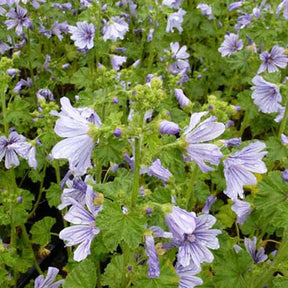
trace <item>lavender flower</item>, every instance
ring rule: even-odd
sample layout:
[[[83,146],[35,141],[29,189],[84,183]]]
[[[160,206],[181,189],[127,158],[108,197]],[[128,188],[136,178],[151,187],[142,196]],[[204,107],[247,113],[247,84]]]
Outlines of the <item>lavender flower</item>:
[[[32,87],[33,83],[31,78],[28,77],[27,80],[21,79],[20,80],[16,85],[13,90],[14,92],[19,93],[22,88],[25,87]]]
[[[214,257],[208,248],[213,249],[219,249],[219,244],[216,236],[222,232],[216,229],[210,229],[217,220],[211,215],[203,214],[197,217],[194,212],[188,212],[176,206],[174,206],[171,213],[166,214],[165,221],[169,229],[172,233],[173,237],[171,245],[173,245],[179,248],[177,259],[178,264],[184,267],[191,265],[199,267],[202,262],[210,263],[213,261]]]
[[[233,138],[226,140],[221,140],[223,143],[225,147],[227,147],[232,146],[237,147],[241,145],[241,139],[240,137],[238,138]]]
[[[78,22],[76,23],[77,27],[73,26],[69,26],[69,33],[71,33],[71,39],[75,41],[75,46],[81,49],[90,49],[94,47],[94,43],[93,43],[95,31],[95,27],[91,22],[90,24],[86,21],[82,22]]]
[[[249,203],[238,199],[234,199],[233,201],[234,203],[231,207],[232,210],[236,213],[237,217],[237,218],[236,222],[240,224],[240,225],[244,224],[245,221],[252,211]]]
[[[124,56],[113,55],[111,58],[111,64],[114,70],[118,71],[124,62],[126,62],[127,58],[128,57]]]
[[[57,275],[59,271],[60,270],[54,267],[49,267],[48,270],[46,277],[46,280],[43,275],[40,275],[35,279],[34,288],[57,288],[62,284],[64,283],[64,280],[60,280],[56,282],[54,282]]]
[[[179,9],[183,1],[184,0],[163,0],[162,5],[165,5],[171,8],[178,9]]]
[[[53,115],[61,117],[57,121],[54,129],[55,133],[61,137],[65,137],[66,138],[55,145],[52,150],[52,156],[56,159],[61,159],[63,158],[68,159],[70,170],[74,171],[76,176],[85,174],[87,169],[91,167],[91,154],[95,144],[93,137],[101,125],[101,120],[94,110],[86,108],[79,108],[77,109],[72,107],[68,98],[62,97],[60,101],[62,106],[60,113],[53,111]]]
[[[211,6],[206,4],[199,4],[198,3],[197,8],[200,9],[203,16],[207,16],[209,20],[213,19],[212,10]]]
[[[240,39],[239,41],[238,35],[233,33],[229,33],[231,34],[225,35],[225,38],[223,42],[218,50],[221,54],[222,57],[229,56],[236,53],[237,51],[242,49],[243,47],[243,41]]]
[[[242,5],[242,3],[246,0],[242,1],[244,0],[240,1],[239,1],[231,3],[228,7],[229,12],[230,11],[240,8]]]
[[[209,212],[212,206],[215,202],[217,199],[218,198],[212,195],[211,195],[207,197],[205,205],[202,210],[202,213],[209,214]]]
[[[280,12],[284,7],[283,14],[284,19],[288,20],[288,0],[285,0],[281,2],[278,6],[276,10],[276,14],[278,17]]]
[[[64,217],[65,220],[76,225],[73,225],[63,229],[59,234],[59,238],[65,242],[68,247],[80,244],[74,252],[74,257],[72,258],[76,261],[81,261],[85,259],[90,253],[90,247],[93,239],[100,231],[95,225],[95,219],[102,208],[102,206],[95,206],[93,200],[97,196],[93,191],[91,186],[91,188],[86,190],[86,204],[88,211],[79,203],[73,199],[70,200],[73,204],[69,210]]]
[[[173,13],[170,14],[167,21],[166,32],[166,33],[170,32],[174,33],[174,28],[176,28],[179,32],[181,34],[183,30],[183,29],[181,26],[183,22],[183,17],[186,13],[186,11],[185,11],[180,8],[177,12]]]
[[[27,12],[27,10],[18,5],[17,6],[15,11],[15,8],[13,8],[5,15],[9,18],[11,18],[14,20],[6,20],[5,23],[7,27],[8,31],[16,26],[16,31],[15,29],[16,35],[20,36],[23,32],[23,26],[27,28],[32,28],[32,21],[28,18],[25,16]]]
[[[148,167],[147,172],[149,176],[153,176],[159,179],[164,181],[168,181],[169,179],[172,175],[170,171],[162,166],[160,159],[155,159],[157,160],[153,161],[152,165]]]
[[[159,128],[159,132],[162,134],[166,134],[173,135],[179,133],[181,130],[177,123],[175,123],[171,121],[166,120],[162,120],[160,123]]]
[[[58,23],[58,20],[57,22],[56,20],[52,26],[52,32],[57,36],[60,41],[62,41],[63,38],[62,33],[67,34],[69,31],[69,26],[67,22],[68,21],[61,22],[63,23]]]
[[[190,100],[186,97],[182,89],[179,89],[175,88],[174,91],[175,96],[178,101],[180,105],[180,107],[190,106],[189,105],[191,104]]]
[[[250,255],[254,261],[254,265],[255,264],[266,261],[268,258],[268,257],[265,253],[265,251],[263,247],[260,247],[256,253],[256,243],[257,239],[254,235],[253,240],[248,239],[250,238],[245,238],[244,240],[244,244],[247,251]]]
[[[260,58],[263,62],[260,66],[257,73],[259,74],[263,72],[267,69],[269,73],[272,73],[280,70],[276,67],[284,68],[282,69],[286,68],[288,60],[287,56],[284,53],[285,49],[276,45],[274,45],[270,53],[267,51],[262,52],[259,56]]]
[[[286,136],[283,132],[281,135],[281,142],[283,146],[286,146],[288,143],[288,136]]]
[[[6,51],[10,50],[10,46],[5,43],[1,41],[0,42],[0,53],[3,55]]]
[[[281,176],[284,181],[288,183],[288,169],[286,169],[282,172]]]
[[[178,264],[176,264],[175,268],[177,273],[180,278],[179,284],[179,288],[194,288],[195,286],[202,285],[203,283],[202,279],[198,277],[194,276],[197,274],[201,271],[201,267],[190,265],[186,267],[184,267]]]
[[[45,99],[47,100],[49,99],[50,101],[54,101],[54,97],[52,92],[48,89],[39,89],[36,94],[38,101],[41,99]]]
[[[244,198],[243,187],[245,185],[253,185],[257,184],[257,180],[253,173],[259,173],[261,174],[266,173],[267,169],[265,164],[261,159],[268,153],[262,150],[266,148],[265,144],[259,141],[250,144],[246,147],[229,156],[224,162],[224,174],[226,181],[227,187],[224,193],[234,201],[236,200],[238,195],[242,199]]]
[[[265,80],[260,76],[256,75],[252,80],[252,84],[257,85],[250,88],[255,91],[252,94],[252,99],[254,99],[254,104],[255,104],[259,107],[259,111],[261,111],[264,113],[271,113],[278,112],[279,108],[279,102],[283,101],[282,100],[282,97],[280,93],[279,89],[276,85]]]
[[[104,36],[103,35],[103,40],[106,41],[109,39],[114,41],[115,43],[117,40],[117,38],[123,40],[126,33],[128,32],[129,28],[128,24],[126,23],[124,18],[117,16],[115,17],[111,17],[110,21],[108,22],[105,20],[103,20],[104,22],[103,32]]]
[[[189,53],[186,52],[187,48],[188,47],[184,46],[180,48],[179,42],[175,42],[174,44],[173,42],[169,44],[172,52],[172,58],[176,60],[176,62],[169,66],[169,70],[175,75],[182,72],[190,71],[190,66],[188,61],[189,55],[190,57]]]
[[[158,258],[157,251],[156,251],[154,239],[152,235],[145,235],[145,247],[146,253],[148,256],[148,277],[151,278],[156,278],[160,276],[159,260]]]
[[[27,142],[25,137],[21,135],[14,131],[12,131],[9,134],[8,140],[5,136],[0,136],[0,160],[1,162],[3,158],[5,155],[5,166],[8,170],[9,168],[19,166],[20,162],[18,156],[18,155],[27,160],[30,167],[32,167],[36,170],[37,164],[35,156],[35,150],[33,149],[31,144]]]
[[[192,113],[189,125],[185,130],[184,134],[185,138],[185,145],[188,145],[187,150],[187,155],[190,161],[195,161],[200,168],[202,172],[214,171],[213,167],[207,165],[205,162],[207,162],[214,165],[218,165],[223,155],[222,154],[219,147],[214,144],[202,143],[205,142],[210,141],[221,135],[225,131],[225,126],[223,123],[215,122],[216,118],[213,116],[203,121],[202,123],[198,124],[203,116],[208,114],[208,112]]]

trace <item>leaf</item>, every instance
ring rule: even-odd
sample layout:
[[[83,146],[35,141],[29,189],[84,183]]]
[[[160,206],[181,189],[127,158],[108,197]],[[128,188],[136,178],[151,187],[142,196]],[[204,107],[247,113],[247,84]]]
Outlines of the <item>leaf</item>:
[[[231,228],[235,220],[236,216],[236,215],[231,209],[231,204],[226,204],[228,205],[224,205],[219,209],[219,213],[216,216],[217,218],[225,227],[230,228]]]
[[[80,89],[81,88],[87,88],[92,85],[93,85],[93,81],[94,79],[93,74],[90,69],[86,67],[82,67],[82,68],[75,72],[71,78],[71,83],[74,84],[75,84],[76,88]]]
[[[51,217],[44,217],[44,218],[39,221],[38,221],[35,223],[33,225],[30,232],[31,232],[32,236],[32,242],[40,245],[44,245],[50,242],[51,238],[50,231],[52,227],[56,222],[56,219]]]
[[[276,288],[287,288],[288,286],[288,277],[283,277],[280,276],[276,277],[273,281],[273,287]]]
[[[89,259],[91,258],[87,258],[81,262],[75,266],[75,267],[68,275],[63,285],[63,288],[78,288],[82,287],[89,288],[94,288],[96,287],[97,279],[96,268],[94,263]]]
[[[111,202],[108,200],[106,200],[103,206],[103,210],[99,214],[97,218],[97,226],[103,234],[103,241],[106,247],[111,251],[115,250],[122,240],[127,244],[129,248],[134,249],[142,242],[142,238],[145,222],[143,215],[136,209],[132,211],[129,211],[126,213],[123,212],[119,203]]]
[[[48,203],[50,207],[54,206],[57,207],[61,202],[61,198],[62,190],[59,184],[55,183],[51,183],[50,187],[46,190],[46,197],[48,201]]]

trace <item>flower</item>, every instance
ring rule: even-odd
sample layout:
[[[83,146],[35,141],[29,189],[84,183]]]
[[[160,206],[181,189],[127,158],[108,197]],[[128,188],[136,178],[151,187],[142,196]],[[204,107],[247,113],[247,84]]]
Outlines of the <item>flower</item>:
[[[175,96],[178,101],[180,105],[180,107],[182,107],[189,106],[191,103],[189,99],[187,98],[182,89],[179,89],[175,88],[174,91]]]
[[[243,48],[243,41],[238,39],[238,35],[233,33],[229,33],[231,34],[225,35],[225,38],[223,42],[218,50],[221,54],[222,57],[229,56],[235,53]]]
[[[184,0],[163,0],[162,5],[165,5],[171,8],[179,9],[183,1]]]
[[[224,165],[224,174],[226,181],[227,186],[224,192],[226,195],[234,201],[236,200],[238,195],[242,199],[244,198],[243,187],[245,185],[253,185],[257,184],[257,180],[252,172],[262,174],[267,172],[266,164],[261,159],[268,153],[262,150],[266,148],[265,144],[259,141],[255,141],[257,142],[252,143],[228,157],[223,161]]]
[[[250,255],[254,261],[254,265],[255,264],[266,261],[268,258],[268,257],[265,253],[265,251],[263,247],[260,247],[256,253],[256,243],[257,239],[254,235],[253,240],[251,240],[248,238],[244,238],[244,244],[247,251]]]
[[[259,107],[259,111],[261,111],[264,113],[271,113],[278,112],[279,110],[279,103],[282,101],[282,97],[280,93],[279,89],[276,85],[265,80],[261,76],[257,75],[252,79],[252,83],[257,86],[254,86],[250,88],[255,91],[252,94],[252,99],[254,99],[254,104],[255,104]]]
[[[214,204],[217,199],[218,198],[212,195],[211,195],[207,197],[205,205],[202,210],[202,213],[209,214],[209,210],[210,210],[212,205]]]
[[[106,20],[102,20],[104,21],[103,34],[104,34],[103,39],[105,42],[109,39],[114,41],[115,42],[117,41],[117,37],[118,38],[122,40],[124,39],[124,35],[128,32],[129,28],[128,24],[126,23],[124,18],[117,16],[115,17],[111,17],[110,21],[108,23]]]
[[[241,4],[246,0],[243,0],[235,2],[231,3],[228,7],[228,10],[231,11],[239,8],[243,5]]]
[[[171,213],[166,214],[165,221],[173,236],[171,244],[179,248],[177,259],[178,264],[184,267],[188,267],[190,264],[199,267],[202,262],[211,263],[215,257],[208,248],[213,249],[219,249],[219,243],[216,236],[222,232],[216,229],[210,229],[216,221],[216,218],[211,215],[203,214],[197,217],[194,212],[188,212],[174,205]]]
[[[5,15],[9,18],[13,18],[13,20],[11,19],[5,21],[8,31],[16,26],[16,31],[15,29],[16,35],[20,36],[23,32],[23,26],[27,28],[32,28],[32,22],[29,18],[25,17],[27,10],[18,5],[17,4],[16,9],[14,8],[13,8]]]
[[[72,107],[68,98],[62,97],[60,101],[62,106],[60,114],[53,110],[52,115],[61,117],[57,121],[54,129],[55,133],[61,137],[65,137],[66,138],[55,145],[52,150],[52,157],[56,159],[68,159],[70,170],[74,171],[76,176],[80,176],[86,173],[86,170],[91,167],[91,154],[94,147],[94,141],[93,136],[101,125],[101,120],[97,114],[93,109],[85,108],[74,108]]]
[[[288,183],[288,169],[285,169],[281,174],[281,178],[287,183]]]
[[[260,58],[263,62],[260,66],[257,73],[259,74],[263,72],[267,69],[269,73],[272,73],[280,70],[276,67],[284,68],[282,69],[286,68],[288,60],[287,56],[284,53],[285,49],[276,45],[274,45],[270,53],[267,51],[262,52],[259,56]]]
[[[189,126],[185,128],[185,130],[182,136],[184,136],[184,144],[186,141],[187,149],[187,155],[190,161],[195,161],[200,168],[202,172],[214,171],[213,167],[207,165],[205,162],[207,162],[214,165],[218,165],[223,155],[222,154],[219,147],[214,144],[203,143],[214,139],[223,133],[225,129],[225,125],[223,123],[215,122],[216,117],[212,116],[202,122],[203,123],[198,124],[203,116],[208,114],[208,112],[199,112],[191,115]]]
[[[70,226],[63,229],[59,234],[59,238],[63,240],[68,247],[80,244],[75,250],[73,259],[78,262],[84,260],[90,253],[90,247],[93,240],[96,235],[100,232],[99,228],[95,227],[95,219],[102,208],[102,206],[95,206],[93,201],[97,196],[95,192],[93,192],[92,187],[88,185],[86,193],[85,200],[88,211],[83,206],[73,199],[70,200],[73,204],[69,210],[64,217],[65,220],[75,225]]]
[[[37,164],[35,154],[35,147],[32,146],[32,144],[27,142],[25,137],[21,135],[14,131],[12,131],[9,134],[8,140],[5,136],[0,136],[0,161],[2,160],[5,154],[6,154],[5,159],[5,166],[8,170],[9,169],[14,166],[14,167],[19,166],[20,162],[18,158],[18,155],[27,160],[30,167],[37,168]]]
[[[145,235],[145,250],[148,257],[148,277],[151,278],[155,278],[160,276],[159,260],[158,258],[157,251],[156,251],[154,239],[152,235]]]
[[[287,21],[288,17],[288,0],[285,0],[281,2],[278,6],[276,10],[276,14],[278,17],[280,12],[283,8],[284,6],[283,15],[284,19],[286,19]]]
[[[281,142],[283,146],[286,146],[288,143],[288,136],[286,136],[283,132],[281,135]]]
[[[166,33],[170,32],[174,33],[174,28],[176,28],[179,32],[181,34],[183,30],[183,29],[181,26],[181,25],[183,22],[183,17],[186,13],[187,12],[180,8],[177,12],[173,13],[170,14],[167,21],[166,32]]]
[[[46,280],[43,275],[39,275],[35,280],[34,284],[34,288],[57,288],[62,284],[64,283],[64,280],[60,280],[56,282],[53,283],[59,271],[60,270],[54,267],[49,267],[48,270],[46,277]]]
[[[235,221],[241,225],[244,224],[244,223],[249,215],[250,215],[251,211],[252,211],[249,203],[238,199],[234,199],[233,201],[234,203],[231,207],[231,208],[237,215],[237,221]]]
[[[172,59],[176,59],[176,62],[169,66],[169,70],[175,75],[179,73],[184,73],[190,71],[190,65],[188,61],[189,55],[190,57],[189,53],[186,52],[187,48],[188,47],[184,46],[180,48],[179,42],[174,42],[176,43],[171,42],[170,45],[171,50],[172,54]]]
[[[75,46],[81,49],[90,49],[94,47],[94,41],[93,43],[95,31],[95,27],[91,22],[90,24],[86,21],[82,22],[78,22],[76,23],[77,27],[73,26],[69,26],[69,33],[71,33],[71,39],[75,41]]]
[[[203,16],[207,16],[209,20],[213,19],[212,10],[211,6],[206,4],[199,4],[198,3],[197,8],[200,9]]]
[[[69,31],[69,26],[67,22],[68,21],[61,22],[63,23],[58,23],[58,20],[57,22],[56,20],[52,26],[52,32],[57,36],[60,41],[62,41],[63,38],[62,33],[67,34]]]
[[[178,124],[174,122],[166,120],[162,120],[160,123],[159,128],[159,132],[162,134],[167,134],[171,135],[179,133],[181,130]]]
[[[123,63],[126,62],[127,58],[128,57],[124,56],[113,55],[111,58],[111,64],[113,69],[117,71],[120,69],[120,65],[121,67]]]
[[[19,93],[22,88],[25,87],[31,87],[33,84],[32,79],[28,77],[27,80],[21,79],[20,80],[16,85],[13,90],[14,92]]]
[[[170,171],[162,166],[161,163],[160,159],[155,159],[157,160],[153,161],[152,165],[148,167],[147,172],[149,176],[153,176],[159,179],[164,181],[168,181],[169,179],[172,175]]]
[[[178,264],[176,264],[175,268],[177,273],[180,278],[179,284],[179,288],[194,288],[195,286],[202,285],[203,283],[202,279],[198,277],[194,276],[197,274],[201,271],[201,268],[197,266],[191,265],[184,267]]]

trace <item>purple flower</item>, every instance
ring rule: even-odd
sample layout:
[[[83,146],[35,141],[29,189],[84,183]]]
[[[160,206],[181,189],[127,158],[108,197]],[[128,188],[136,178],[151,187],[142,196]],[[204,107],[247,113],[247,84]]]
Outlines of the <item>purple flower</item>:
[[[70,170],[74,171],[76,176],[85,174],[88,168],[92,167],[91,164],[91,154],[95,144],[95,140],[93,136],[101,126],[101,120],[93,109],[83,108],[74,108],[72,107],[68,98],[62,97],[60,101],[62,106],[60,113],[53,111],[53,115],[61,117],[56,122],[54,130],[57,135],[66,138],[55,145],[52,150],[52,156],[56,159],[61,159],[63,158],[68,159]]]
[[[113,133],[115,137],[119,138],[121,136],[122,132],[123,131],[119,128],[115,128],[114,133]]]
[[[286,169],[282,172],[281,176],[284,181],[288,183],[288,169]]]
[[[237,216],[237,221],[235,221],[241,225],[244,224],[244,223],[249,215],[250,215],[251,211],[252,211],[249,203],[238,199],[234,199],[233,201],[234,203],[231,207],[231,209],[235,212]]]
[[[186,145],[188,144],[187,151],[187,155],[190,161],[195,161],[200,168],[202,172],[214,171],[213,167],[207,165],[205,162],[208,162],[209,164],[218,165],[223,155],[222,154],[219,147],[214,144],[203,143],[214,139],[221,135],[225,131],[225,126],[223,123],[215,122],[215,117],[211,117],[198,124],[203,116],[208,114],[208,112],[202,112],[198,113],[195,113],[191,115],[189,126],[186,128],[184,133]]]
[[[174,28],[176,28],[179,32],[181,34],[183,30],[183,29],[181,26],[183,22],[183,17],[186,13],[187,12],[180,8],[177,12],[173,13],[170,14],[167,21],[166,32],[166,33],[170,32],[174,33]]]
[[[197,8],[200,9],[203,16],[207,16],[209,20],[213,19],[212,10],[211,6],[206,4],[199,4],[198,3]]]
[[[240,137],[238,138],[233,138],[226,140],[221,140],[224,144],[225,148],[226,147],[232,146],[237,147],[241,145],[241,139]]]
[[[36,94],[38,101],[41,99],[45,99],[47,100],[49,99],[50,101],[54,101],[54,97],[52,92],[48,89],[39,89]]]
[[[178,264],[176,264],[175,268],[177,273],[180,278],[179,284],[179,288],[194,288],[195,286],[202,285],[203,283],[202,279],[198,277],[194,276],[197,274],[201,271],[201,267],[199,267],[194,265],[190,265],[186,267],[184,267]]]
[[[172,175],[170,171],[162,166],[161,163],[160,159],[155,159],[157,160],[153,161],[152,165],[148,167],[147,172],[149,176],[153,176],[159,179],[164,181],[168,181],[169,179]]]
[[[255,91],[252,94],[252,99],[254,99],[254,104],[255,104],[259,107],[259,111],[261,111],[264,113],[271,113],[278,112],[279,108],[279,104],[282,100],[282,97],[280,93],[279,89],[276,85],[265,80],[261,77],[261,76],[257,75],[252,79],[252,83],[257,86],[254,86],[250,88]]]
[[[188,59],[190,55],[186,52],[187,48],[188,47],[184,46],[180,48],[179,42],[174,42],[176,43],[171,42],[173,43],[170,43],[170,46],[172,54],[172,58],[176,60],[176,62],[169,66],[169,70],[175,75],[182,72],[190,71],[190,65]]]
[[[57,288],[62,284],[64,283],[64,280],[60,280],[56,282],[54,282],[57,275],[59,271],[60,270],[54,267],[49,267],[48,270],[46,277],[46,280],[43,275],[40,275],[35,279],[34,288]]]
[[[244,0],[240,1],[239,1],[231,3],[228,7],[229,12],[230,11],[240,8],[242,5],[242,3],[246,0],[242,1]]]
[[[28,77],[27,80],[21,79],[16,85],[13,90],[14,92],[19,93],[22,88],[25,87],[31,87],[33,84],[32,80],[30,80],[32,79]]]
[[[183,107],[188,106],[192,103],[191,102],[185,95],[182,89],[179,89],[175,88],[174,91],[175,96],[178,101],[180,105],[180,107]]]
[[[69,31],[69,26],[67,22],[68,21],[61,22],[63,23],[58,23],[58,21],[55,21],[52,27],[52,32],[57,36],[60,41],[62,41],[63,38],[62,33],[67,34]]]
[[[86,21],[82,22],[78,22],[76,23],[77,27],[73,26],[69,26],[69,33],[71,33],[71,39],[75,41],[75,46],[81,49],[90,49],[94,47],[94,41],[93,43],[95,31],[95,27],[91,22],[90,24]]]
[[[162,5],[165,5],[171,8],[178,9],[179,9],[183,1],[184,0],[163,0]]]
[[[284,6],[283,15],[284,19],[288,20],[288,0],[285,0],[281,2],[278,6],[276,10],[276,14],[278,17],[280,12],[283,8]]]
[[[257,180],[253,173],[258,173],[262,174],[267,172],[266,164],[261,159],[268,153],[262,150],[266,148],[265,144],[259,141],[250,144],[246,147],[229,156],[226,160],[223,161],[224,165],[224,174],[226,181],[227,186],[224,192],[226,195],[234,201],[236,200],[238,195],[242,199],[244,198],[243,187],[245,185],[253,185],[257,184]]]
[[[0,53],[3,55],[6,51],[10,50],[10,46],[5,43],[1,41],[0,42]]]
[[[21,135],[14,131],[13,131],[9,133],[9,137],[8,139],[4,136],[0,136],[0,160],[1,162],[3,158],[6,153],[5,160],[5,166],[8,170],[9,168],[19,166],[20,162],[18,158],[18,155],[27,160],[30,167],[32,167],[36,170],[37,164],[35,156],[35,147],[33,148],[31,144],[27,142],[25,137]]]
[[[288,137],[284,134],[282,132],[281,137],[281,142],[283,146],[286,146],[288,143]]]
[[[239,31],[241,29],[248,27],[253,19],[253,14],[242,13],[244,14],[239,17],[238,18],[237,22],[234,27],[235,29],[235,30]]]
[[[74,252],[74,257],[72,258],[76,261],[81,261],[85,259],[90,253],[90,247],[92,242],[94,238],[100,231],[95,225],[95,219],[102,208],[102,206],[95,206],[93,201],[95,197],[97,197],[96,193],[94,193],[90,185],[91,189],[87,189],[86,194],[86,203],[88,211],[83,206],[73,199],[70,200],[73,204],[69,210],[64,217],[65,220],[76,225],[73,225],[63,229],[59,234],[59,238],[63,240],[68,247],[80,244]]]
[[[148,277],[151,278],[156,278],[160,276],[159,260],[158,258],[157,251],[156,251],[154,239],[152,235],[145,235],[145,250],[148,257]]]
[[[113,55],[111,58],[111,64],[114,70],[118,71],[124,62],[126,62],[127,58],[128,57],[124,56]]]
[[[103,40],[106,41],[109,39],[114,41],[115,43],[117,40],[117,38],[123,40],[126,33],[128,32],[129,28],[128,24],[126,23],[124,18],[117,16],[115,17],[111,17],[111,18],[108,23],[106,20],[103,20],[104,22],[103,32],[104,36],[103,35]]]
[[[212,195],[211,195],[207,197],[205,205],[202,210],[202,213],[209,214],[209,212],[212,206],[215,202],[217,199],[218,198]]]
[[[177,123],[175,123],[171,121],[166,120],[162,120],[160,123],[159,128],[159,132],[162,134],[166,134],[173,135],[179,133],[181,130]]]
[[[171,244],[178,247],[179,249],[177,256],[177,263],[184,267],[191,265],[199,267],[202,262],[210,263],[213,261],[214,257],[208,248],[213,249],[219,249],[219,244],[216,236],[222,232],[216,229],[210,229],[217,220],[211,215],[203,214],[197,217],[194,212],[188,212],[176,206],[174,206],[171,213],[166,214],[165,219],[167,225],[172,233],[173,237]]]
[[[25,17],[27,10],[18,5],[17,6],[15,11],[15,8],[13,8],[5,15],[9,18],[13,18],[13,20],[6,20],[5,23],[7,27],[8,31],[16,26],[16,31],[15,29],[16,35],[20,36],[23,32],[23,26],[27,28],[32,28],[32,22],[29,18]]]
[[[276,67],[284,68],[282,69],[286,68],[288,60],[287,56],[284,54],[285,50],[285,49],[276,45],[274,45],[270,53],[267,51],[262,52],[259,56],[260,58],[263,62],[260,66],[260,67],[257,73],[259,74],[263,72],[267,69],[269,73],[272,73],[280,70]]]
[[[266,261],[268,258],[268,257],[265,253],[265,251],[263,247],[260,247],[256,253],[256,243],[257,239],[254,235],[253,240],[251,240],[248,238],[244,238],[244,244],[247,251],[250,255],[254,261],[254,265],[255,264]]]
[[[223,42],[218,50],[220,52],[222,57],[229,56],[235,53],[243,48],[243,41],[240,39],[239,41],[238,35],[233,33],[229,33],[231,34],[226,34]]]

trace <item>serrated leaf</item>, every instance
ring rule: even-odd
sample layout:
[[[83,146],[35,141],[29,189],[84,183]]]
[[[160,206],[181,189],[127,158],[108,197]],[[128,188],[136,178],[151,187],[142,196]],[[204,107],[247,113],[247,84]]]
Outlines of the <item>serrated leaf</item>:
[[[288,286],[288,277],[283,277],[280,276],[276,277],[273,281],[273,287],[276,288],[287,288]]]
[[[62,190],[60,186],[56,183],[51,183],[50,187],[46,190],[46,197],[48,201],[49,206],[51,207],[55,206],[56,208],[61,202],[61,198]]]
[[[56,219],[51,217],[44,217],[44,218],[39,221],[38,221],[35,223],[33,225],[30,232],[31,232],[32,236],[32,242],[37,244],[42,245],[49,243],[51,239],[50,231],[52,227],[56,222]]]
[[[97,279],[96,268],[94,263],[88,258],[86,258],[86,259],[76,265],[76,266],[68,275],[63,285],[63,288],[78,288],[82,287],[89,288],[94,288],[96,287]]]
[[[124,213],[119,203],[111,202],[107,200],[104,203],[102,211],[99,214],[97,218],[97,225],[103,235],[103,241],[106,247],[111,251],[115,250],[118,244],[120,244],[122,240],[127,244],[129,248],[134,249],[142,242],[142,238],[145,222],[144,218],[138,210],[130,211]]]
[[[236,214],[231,210],[231,205],[229,204],[225,205],[224,205],[219,209],[219,213],[216,216],[217,218],[225,227],[230,228],[231,228],[236,218]]]
[[[106,285],[111,288],[116,288],[121,287],[122,277],[123,277],[124,265],[124,259],[123,255],[114,255],[111,261],[106,268],[103,277],[103,284]]]

